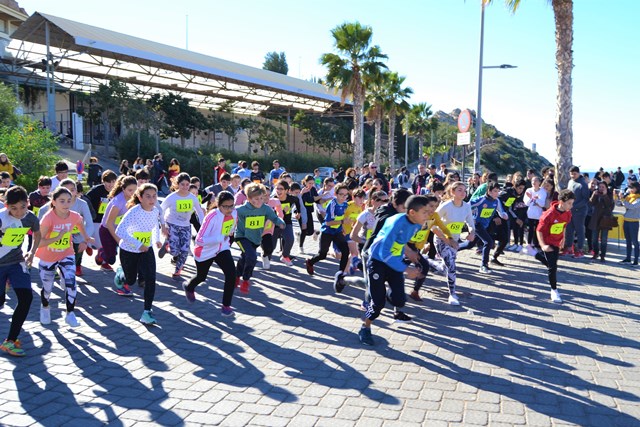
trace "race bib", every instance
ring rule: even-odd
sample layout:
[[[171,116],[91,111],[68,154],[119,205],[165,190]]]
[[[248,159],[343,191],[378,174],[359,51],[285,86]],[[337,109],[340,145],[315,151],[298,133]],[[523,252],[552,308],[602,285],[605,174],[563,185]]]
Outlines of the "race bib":
[[[71,234],[70,232],[66,232],[61,239],[55,242],[48,245],[50,248],[58,250],[64,250],[69,248],[71,243]],[[59,232],[52,231],[49,237],[52,238],[59,236]]]
[[[265,217],[263,216],[250,216],[252,217],[247,217],[245,221],[245,228],[248,229],[259,229],[264,227],[265,221]]]
[[[509,197],[504,203],[504,204],[507,208],[512,206],[516,198],[514,197]]]
[[[33,211],[32,211],[35,216],[37,217],[39,214],[40,208],[38,207],[33,207]]]
[[[106,211],[106,207],[107,209],[108,202],[104,201],[102,201],[99,206],[98,209],[98,214],[104,214]]]
[[[424,229],[426,230],[419,230],[410,240],[411,243],[416,243],[421,242],[425,240],[427,236],[428,230]]]
[[[197,198],[199,203],[202,204],[202,197],[199,193],[197,196]]]
[[[225,220],[222,225],[221,234],[224,236],[229,236],[231,233],[232,227],[233,229],[234,222],[233,218],[231,219]]]
[[[122,215],[115,217],[115,225],[119,225],[121,223],[123,215],[122,217]]]
[[[149,247],[151,244],[151,238],[152,232],[133,232],[133,237],[137,240],[142,243],[143,246],[145,246]]]
[[[262,181],[259,179],[254,179],[253,182],[254,183],[260,184]]]
[[[550,228],[550,234],[557,235],[562,233],[564,229],[564,227],[566,223],[564,222],[560,223],[553,224]]]
[[[290,203],[281,203],[281,204],[283,211],[284,214],[289,214],[291,210],[291,206]]]
[[[73,234],[80,234],[80,231],[77,225],[75,226],[74,226],[71,232]]]
[[[453,222],[448,224],[447,225],[447,229],[453,234],[461,234],[464,223],[462,222]]]
[[[312,202],[304,202],[304,205],[307,207],[311,207],[315,204]]]
[[[369,239],[371,237],[373,230],[374,229],[370,229],[366,231],[366,239]]]
[[[193,209],[193,201],[190,199],[180,199],[176,201],[176,211],[180,213],[191,212]]]
[[[21,245],[24,241],[24,237],[30,229],[29,227],[19,227],[17,228],[10,228],[6,229],[1,241],[2,246],[17,247]]]
[[[339,215],[334,218],[333,221],[342,221],[344,219],[344,215]],[[335,229],[339,228],[342,224],[341,223],[339,224],[330,226],[330,228],[334,228]]]
[[[402,244],[398,242],[394,242],[391,248],[391,255],[396,256],[401,256],[403,252],[404,244]]]
[[[492,215],[495,209],[489,208],[485,208],[481,210],[480,217],[483,218],[490,218]]]

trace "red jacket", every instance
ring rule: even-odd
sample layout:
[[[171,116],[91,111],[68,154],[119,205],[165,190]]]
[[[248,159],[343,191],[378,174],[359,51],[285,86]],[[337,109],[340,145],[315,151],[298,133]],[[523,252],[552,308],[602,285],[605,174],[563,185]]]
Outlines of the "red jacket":
[[[540,219],[536,230],[542,233],[545,244],[560,247],[560,244],[564,238],[565,230],[567,223],[571,221],[572,216],[571,211],[560,211],[558,208],[559,201],[553,201],[550,208],[543,213]]]

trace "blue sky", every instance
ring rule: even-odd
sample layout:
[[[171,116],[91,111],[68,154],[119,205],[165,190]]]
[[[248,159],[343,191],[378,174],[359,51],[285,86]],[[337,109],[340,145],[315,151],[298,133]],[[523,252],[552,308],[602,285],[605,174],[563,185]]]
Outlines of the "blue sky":
[[[39,11],[179,47],[185,47],[187,14],[189,50],[261,68],[266,52],[285,51],[291,76],[306,79],[326,73],[317,61],[321,54],[332,50],[331,29],[342,22],[357,20],[373,27],[373,41],[389,56],[388,67],[407,77],[406,84],[415,90],[410,102],[428,102],[436,110],[450,111],[455,108],[477,109],[477,91],[480,20],[480,0],[347,1],[331,0],[316,2],[301,0],[165,1],[136,0],[87,1],[80,3],[69,0],[19,0],[20,5],[30,13]],[[640,30],[636,22],[640,13],[640,0],[575,0],[574,7],[573,133],[574,137],[574,163],[586,169],[640,166],[640,146],[634,125],[640,115],[636,77],[640,64]],[[483,119],[504,132],[520,139],[529,147],[535,143],[539,152],[553,162],[555,158],[556,79],[554,21],[550,2],[543,0],[524,0],[515,16],[507,11],[502,0],[494,0],[485,13],[484,65],[512,64],[519,67],[511,70],[485,69],[483,81]]]

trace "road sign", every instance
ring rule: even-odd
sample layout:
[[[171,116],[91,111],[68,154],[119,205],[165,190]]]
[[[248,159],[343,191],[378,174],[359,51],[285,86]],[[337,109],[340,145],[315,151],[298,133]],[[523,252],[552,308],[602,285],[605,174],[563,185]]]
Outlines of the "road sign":
[[[468,132],[471,126],[472,122],[471,114],[469,110],[465,109],[465,110],[461,111],[458,118],[458,128],[461,133],[465,133]]]
[[[462,133],[458,133],[457,136],[457,145],[459,146],[470,145],[471,139],[471,133],[469,132],[464,132]]]

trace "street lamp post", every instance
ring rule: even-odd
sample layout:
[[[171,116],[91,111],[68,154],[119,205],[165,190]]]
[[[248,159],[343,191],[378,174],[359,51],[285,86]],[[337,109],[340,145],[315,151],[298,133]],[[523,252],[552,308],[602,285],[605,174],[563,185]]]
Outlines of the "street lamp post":
[[[483,66],[483,51],[484,29],[484,18],[485,2],[481,1],[481,24],[480,39],[479,62],[478,93],[478,100],[475,129],[476,133],[474,159],[474,172],[481,172],[480,165],[480,153],[482,125],[482,117],[481,113],[482,101],[482,89],[483,69],[488,68],[496,68],[505,69],[518,68],[516,66],[505,64],[494,66]]]

